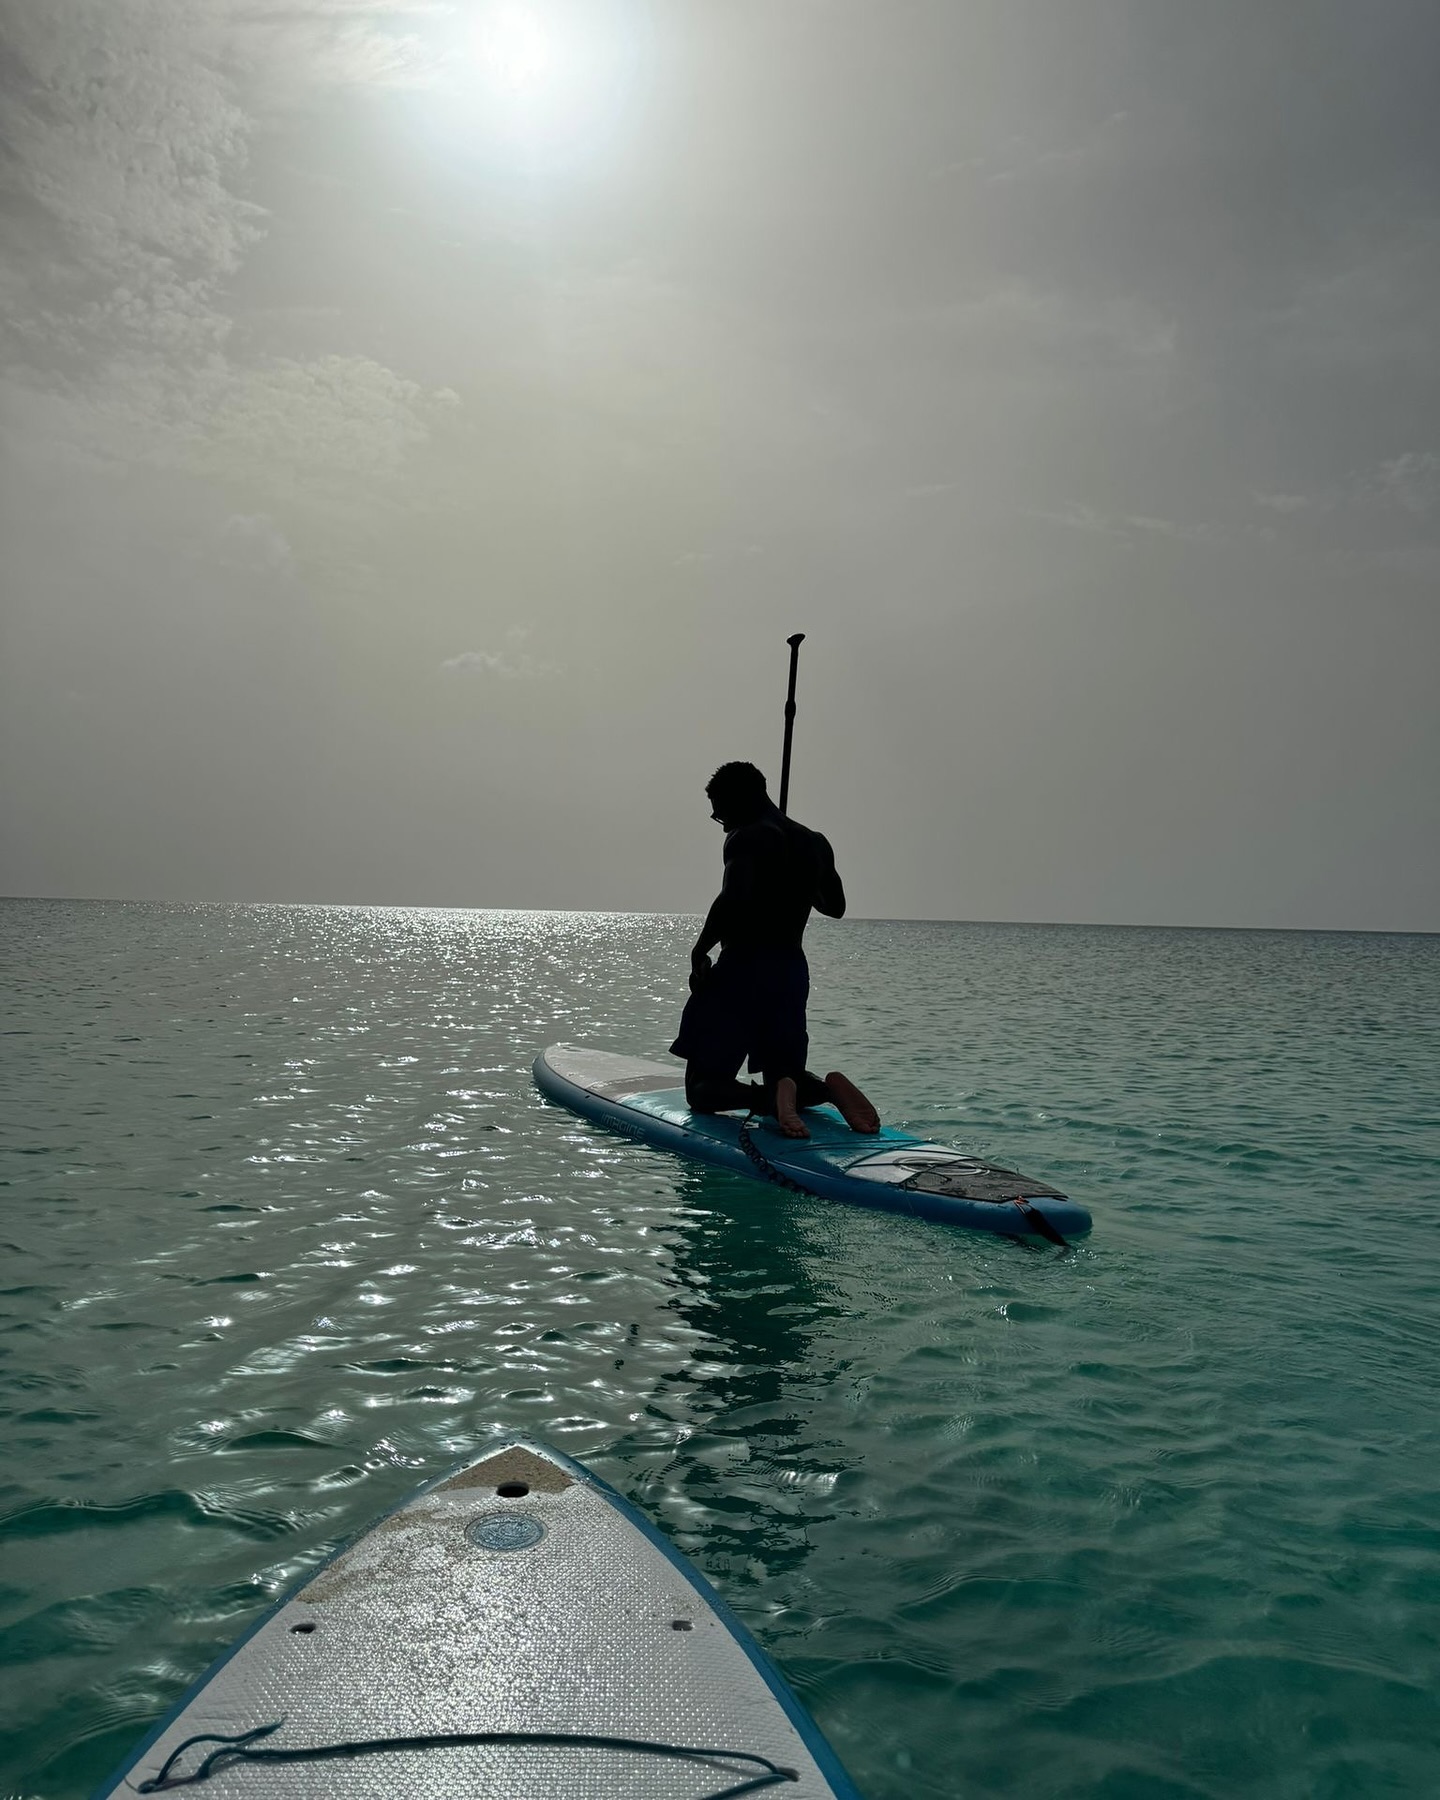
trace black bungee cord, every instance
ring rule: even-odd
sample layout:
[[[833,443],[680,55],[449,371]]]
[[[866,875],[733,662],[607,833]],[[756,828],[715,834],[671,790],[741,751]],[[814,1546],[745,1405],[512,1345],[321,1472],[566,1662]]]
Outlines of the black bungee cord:
[[[753,1132],[762,1115],[752,1108],[739,1129],[739,1143],[746,1156],[763,1178],[791,1192],[810,1198],[822,1197],[787,1175],[768,1158],[755,1141]],[[1062,1250],[1069,1251],[1071,1247],[1068,1241],[1045,1215],[1023,1195],[1009,1197],[1034,1232]]]
[[[799,1782],[799,1772],[755,1753],[591,1734],[505,1732],[456,1732],[346,1741],[323,1745],[277,1746],[258,1743],[283,1727],[283,1718],[232,1737],[202,1733],[184,1740],[166,1759],[154,1777],[137,1785],[140,1794],[155,1794],[205,1782],[219,1770],[237,1762],[280,1763],[345,1759],[377,1754],[483,1745],[589,1748],[706,1762],[731,1761],[759,1767],[760,1774],[696,1799],[701,1800],[732,1800],[784,1782]],[[216,1744],[189,1775],[170,1773],[184,1752],[200,1744]]]

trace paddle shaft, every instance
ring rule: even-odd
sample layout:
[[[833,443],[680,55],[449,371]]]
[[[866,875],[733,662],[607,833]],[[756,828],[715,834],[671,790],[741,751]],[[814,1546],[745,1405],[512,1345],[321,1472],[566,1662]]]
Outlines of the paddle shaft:
[[[797,679],[799,648],[806,634],[797,632],[787,640],[790,647],[790,659],[787,698],[784,711],[784,734],[780,785],[778,806],[783,815],[787,812],[789,783],[791,764],[793,729],[796,710],[795,692]]]

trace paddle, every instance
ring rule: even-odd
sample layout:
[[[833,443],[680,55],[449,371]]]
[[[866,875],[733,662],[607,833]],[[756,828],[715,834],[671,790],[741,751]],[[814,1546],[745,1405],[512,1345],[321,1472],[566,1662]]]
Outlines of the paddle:
[[[788,792],[791,762],[793,728],[796,709],[795,695],[798,666],[799,647],[806,634],[796,633],[787,639],[790,649],[788,691],[784,714],[785,719],[782,764],[778,805],[782,815],[787,812]]]

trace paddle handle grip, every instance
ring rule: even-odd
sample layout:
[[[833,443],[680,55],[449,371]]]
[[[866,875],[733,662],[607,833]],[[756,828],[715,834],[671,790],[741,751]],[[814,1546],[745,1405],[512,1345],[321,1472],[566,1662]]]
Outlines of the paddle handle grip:
[[[802,632],[789,636],[790,658],[787,697],[784,710],[784,732],[780,786],[778,805],[782,815],[787,812],[794,721],[796,712],[795,698],[798,668],[799,648],[806,634]]]

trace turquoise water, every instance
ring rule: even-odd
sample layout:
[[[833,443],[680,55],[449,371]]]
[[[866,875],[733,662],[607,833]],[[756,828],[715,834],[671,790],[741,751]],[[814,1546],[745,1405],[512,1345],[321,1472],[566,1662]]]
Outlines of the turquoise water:
[[[1440,1785],[1436,1694],[1440,1669],[1440,938],[845,922],[813,932],[816,1056],[861,1076],[891,1120],[1053,1180],[1092,1207],[1096,1231],[1071,1255],[787,1195],[608,1138],[538,1100],[527,1073],[535,1049],[558,1038],[653,1054],[669,1040],[694,922],[666,917],[4,902],[0,1279],[0,1792],[79,1796],[270,1599],[347,1535],[497,1428],[523,1428],[584,1459],[639,1503],[721,1588],[787,1672],[871,1800],[921,1796],[1226,1797],[1430,1796]]]

